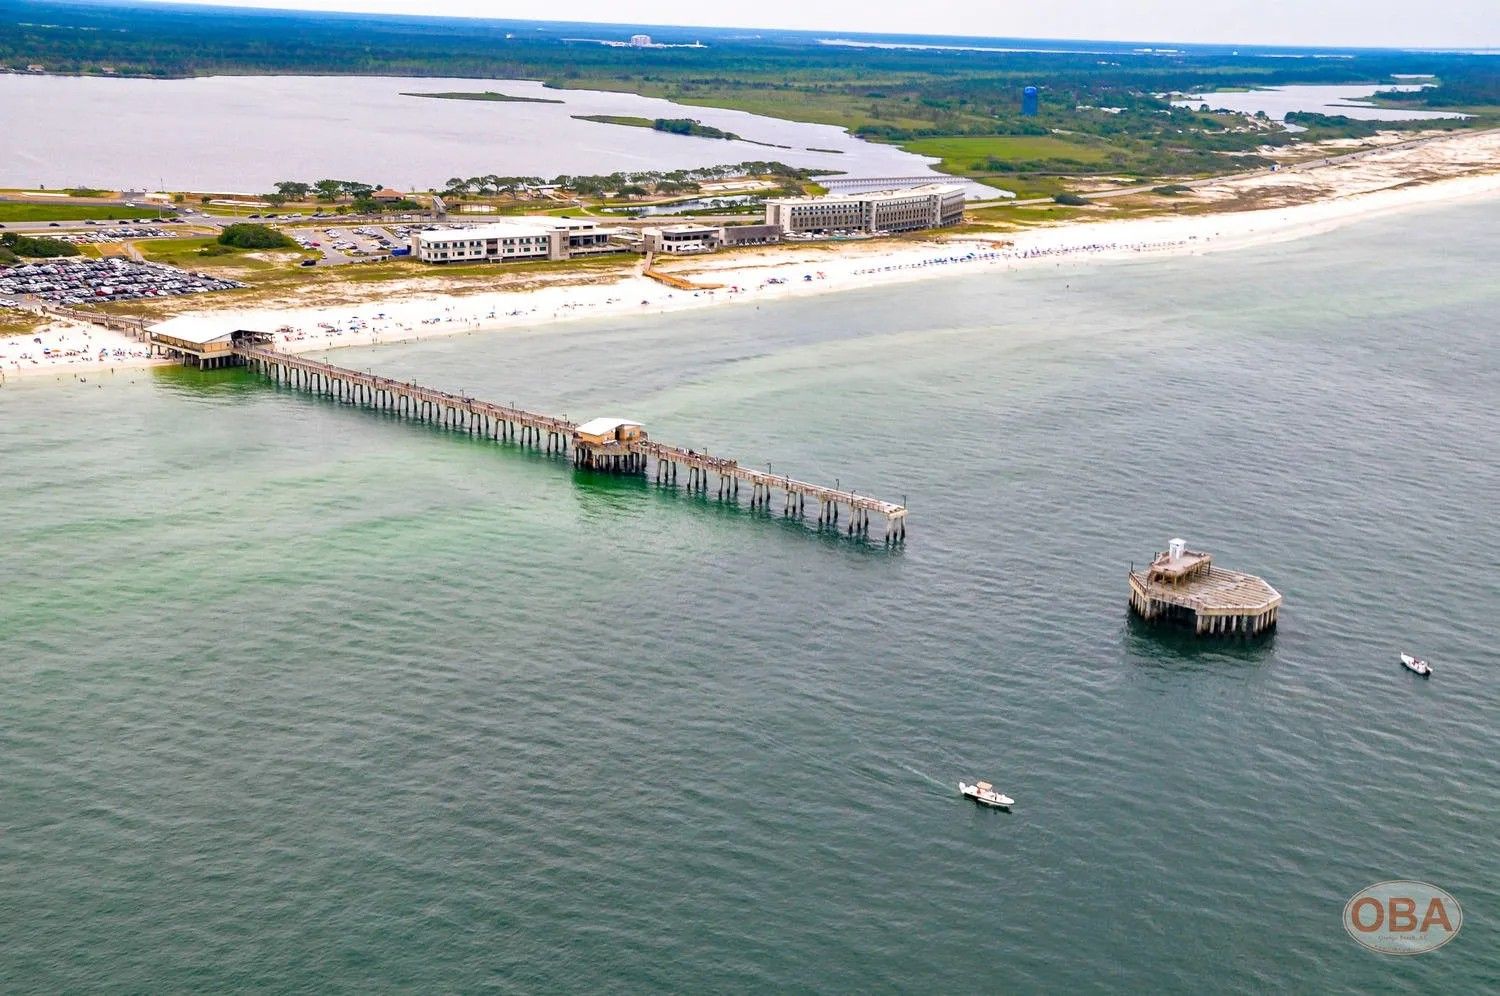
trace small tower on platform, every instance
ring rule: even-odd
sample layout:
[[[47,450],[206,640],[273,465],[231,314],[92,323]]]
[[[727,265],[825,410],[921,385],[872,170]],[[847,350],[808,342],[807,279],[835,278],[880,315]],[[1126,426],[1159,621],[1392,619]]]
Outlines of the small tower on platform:
[[[1253,636],[1275,628],[1282,598],[1279,592],[1259,577],[1213,566],[1211,554],[1189,550],[1184,539],[1172,539],[1166,552],[1158,553],[1144,571],[1130,570],[1129,579],[1131,608],[1146,621],[1193,628],[1195,634]]]

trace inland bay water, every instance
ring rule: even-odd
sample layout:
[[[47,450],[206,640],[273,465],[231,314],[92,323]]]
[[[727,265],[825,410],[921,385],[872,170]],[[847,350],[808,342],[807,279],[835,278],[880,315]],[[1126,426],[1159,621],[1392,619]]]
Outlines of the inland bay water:
[[[543,992],[1483,992],[1500,979],[1500,688],[1494,652],[1500,608],[1499,202],[1388,217],[1301,241],[1229,253],[968,276],[779,303],[344,351],[335,360],[561,414],[636,416],[659,437],[910,502],[912,527],[903,550],[853,543],[763,513],[573,469],[565,462],[275,389],[242,372],[166,370],[0,388],[0,869],[0,992]],[[1178,533],[1285,593],[1280,631],[1258,645],[1213,645],[1143,630],[1127,617],[1125,572]],[[1401,877],[1437,883],[1465,905],[1465,929],[1439,952],[1394,959],[1360,949],[1340,925],[1343,903],[1365,885]],[[989,777],[1018,801],[1013,813],[983,811],[956,796],[956,780]],[[1403,647],[1434,661],[1425,683],[1397,666]]]
[[[751,161],[771,161],[864,177],[915,177],[954,182],[930,168],[937,160],[857,138],[841,128],[776,119],[740,111],[688,106],[628,93],[549,89],[538,81],[386,77],[220,76],[169,81],[0,74],[0,133],[8,138],[0,164],[0,186],[73,186],[262,193],[283,179],[349,178],[411,190],[439,189],[449,177],[482,175],[537,176],[687,169]],[[690,137],[577,119],[580,115],[692,118],[742,137],[743,141]],[[423,98],[408,94],[490,91],[547,102],[506,102]],[[971,196],[996,196],[994,189],[969,182]]]

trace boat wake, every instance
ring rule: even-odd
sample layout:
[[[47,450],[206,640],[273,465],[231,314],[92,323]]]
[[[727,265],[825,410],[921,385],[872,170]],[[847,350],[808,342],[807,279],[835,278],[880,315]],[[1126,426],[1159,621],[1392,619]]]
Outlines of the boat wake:
[[[909,765],[898,762],[897,766],[941,788],[948,788],[947,783],[931,776]]]

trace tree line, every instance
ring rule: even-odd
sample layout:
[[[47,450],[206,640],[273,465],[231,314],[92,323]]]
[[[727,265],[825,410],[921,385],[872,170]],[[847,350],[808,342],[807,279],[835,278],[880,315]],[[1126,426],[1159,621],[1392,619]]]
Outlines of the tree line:
[[[24,236],[14,232],[0,233],[0,263],[16,263],[20,257],[31,258],[51,258],[68,257],[80,255],[80,251],[76,245],[63,240],[45,237]]]
[[[703,181],[740,176],[764,176],[797,183],[828,171],[798,168],[776,161],[745,161],[738,163],[687,169],[651,171],[620,171],[599,175],[581,175],[565,174],[546,179],[536,176],[505,176],[493,175],[449,178],[441,193],[445,197],[519,195],[545,187],[555,187],[586,196],[597,196],[609,193],[645,193],[670,194],[699,192]]]

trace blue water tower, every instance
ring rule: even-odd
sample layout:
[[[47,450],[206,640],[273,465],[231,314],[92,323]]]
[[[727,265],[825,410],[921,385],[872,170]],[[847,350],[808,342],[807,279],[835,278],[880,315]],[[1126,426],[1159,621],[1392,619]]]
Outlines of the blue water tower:
[[[1023,91],[1022,104],[1022,112],[1023,116],[1037,116],[1039,108],[1039,95],[1037,86],[1026,86]]]

